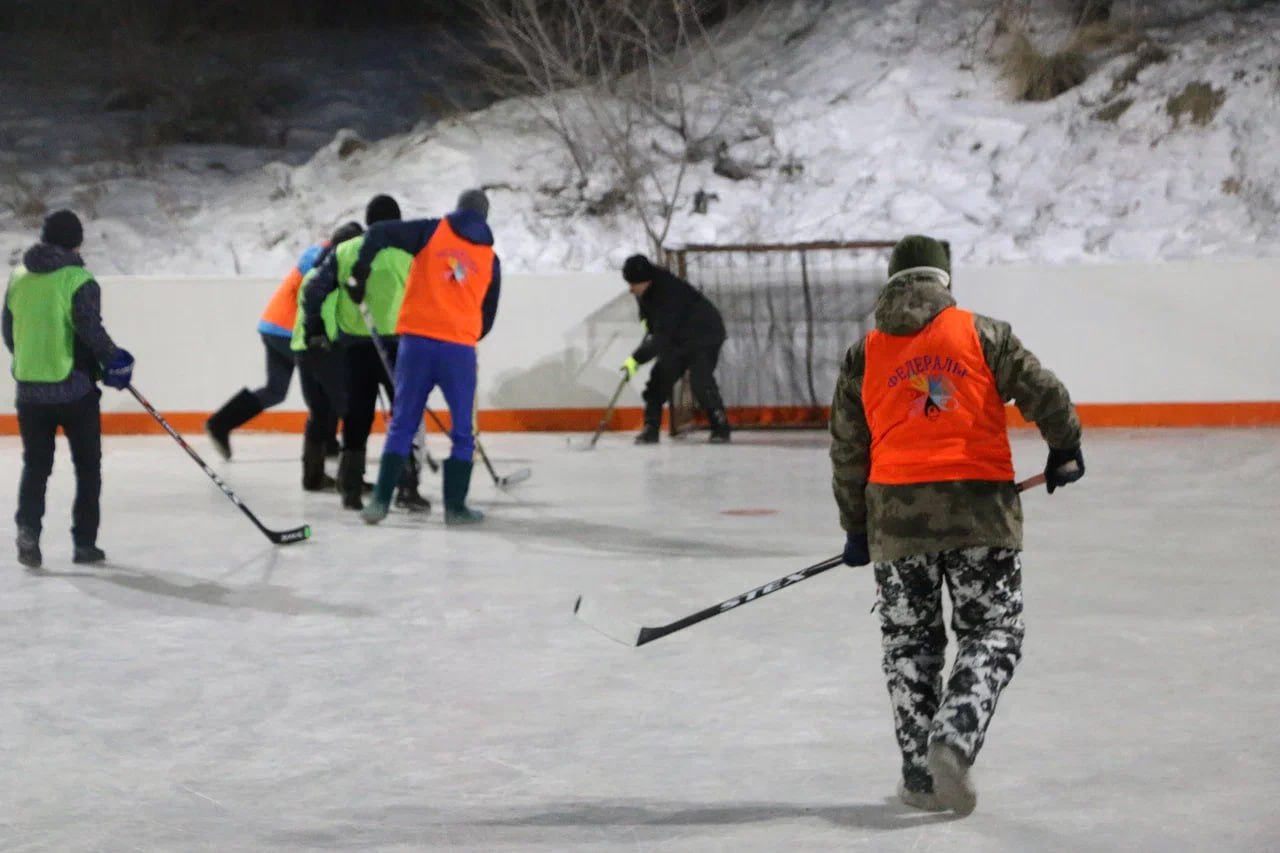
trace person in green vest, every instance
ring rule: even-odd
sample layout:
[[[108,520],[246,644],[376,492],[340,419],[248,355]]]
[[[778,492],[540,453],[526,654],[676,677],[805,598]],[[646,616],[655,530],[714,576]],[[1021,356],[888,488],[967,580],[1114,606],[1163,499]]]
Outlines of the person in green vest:
[[[375,343],[361,307],[339,283],[348,281],[365,238],[361,235],[338,244],[305,285],[302,304],[308,339],[327,340],[324,330],[325,305],[334,304],[338,342],[345,368],[346,388],[346,408],[342,413],[343,447],[338,470],[338,487],[344,508],[361,511],[368,438],[373,425],[379,387],[384,388],[389,400],[394,400],[394,383],[382,361],[384,355],[394,370],[397,342],[394,332],[404,293],[404,287],[413,259],[408,253],[391,247],[380,252],[373,261],[363,302],[379,338]],[[397,489],[396,505],[411,512],[429,512],[431,505],[418,491],[418,473],[415,465],[407,466]],[[366,206],[365,226],[401,219],[399,204],[390,195],[376,195]]]
[[[12,355],[12,373],[16,381],[16,408],[23,449],[23,464],[16,515],[18,560],[22,565],[38,569],[42,564],[40,545],[47,482],[53,467],[56,431],[61,427],[70,447],[76,482],[72,516],[73,562],[92,564],[104,562],[106,554],[96,545],[100,518],[101,466],[101,433],[98,380],[121,391],[131,383],[134,358],[115,344],[104,329],[100,314],[100,288],[78,253],[83,241],[83,226],[74,212],[62,208],[45,217],[39,242],[28,249],[10,276],[3,307],[3,340]]]
[[[307,491],[326,491],[334,488],[335,481],[325,473],[326,442],[334,433],[337,422],[346,406],[346,386],[343,362],[330,346],[337,336],[335,299],[326,304],[323,311],[323,323],[313,338],[309,340],[301,304],[306,285],[336,246],[364,232],[360,223],[352,221],[342,225],[331,236],[328,247],[305,277],[298,291],[298,306],[290,345],[297,363],[300,387],[308,410],[308,417],[304,428],[302,488]]]

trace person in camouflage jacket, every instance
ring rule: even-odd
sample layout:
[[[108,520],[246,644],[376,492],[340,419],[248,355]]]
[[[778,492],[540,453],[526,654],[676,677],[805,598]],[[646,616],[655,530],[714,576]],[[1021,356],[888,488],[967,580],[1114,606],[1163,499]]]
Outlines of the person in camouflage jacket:
[[[1003,406],[1011,399],[1026,419],[1035,423],[1050,448],[1045,474],[1050,493],[1084,475],[1080,423],[1065,386],[1024,347],[1006,322],[959,310],[951,293],[949,252],[938,240],[914,234],[900,240],[891,254],[888,282],[876,304],[875,329],[847,351],[835,391],[831,418],[833,487],[846,537],[845,563],[862,566],[874,560],[882,634],[883,660],[903,763],[900,797],[913,807],[969,814],[977,801],[968,772],[982,745],[997,700],[1020,658],[1023,633],[1021,582],[1022,512],[1011,464]],[[946,648],[941,598],[944,581],[950,590],[958,651],[945,691],[941,680]]]

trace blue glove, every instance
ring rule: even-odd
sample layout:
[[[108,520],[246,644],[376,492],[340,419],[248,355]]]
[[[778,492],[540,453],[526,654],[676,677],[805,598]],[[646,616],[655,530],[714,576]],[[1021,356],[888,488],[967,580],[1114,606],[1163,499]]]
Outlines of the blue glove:
[[[1077,481],[1083,477],[1085,472],[1085,466],[1082,453],[1079,447],[1068,449],[1049,449],[1045,471],[1046,487],[1049,494],[1053,493],[1056,489]]]
[[[118,390],[123,390],[130,385],[134,366],[134,359],[128,351],[122,348],[117,348],[116,352],[105,366],[103,380],[104,384]]]
[[[846,566],[862,566],[870,563],[870,559],[867,536],[865,533],[848,533],[843,551],[843,561]]]

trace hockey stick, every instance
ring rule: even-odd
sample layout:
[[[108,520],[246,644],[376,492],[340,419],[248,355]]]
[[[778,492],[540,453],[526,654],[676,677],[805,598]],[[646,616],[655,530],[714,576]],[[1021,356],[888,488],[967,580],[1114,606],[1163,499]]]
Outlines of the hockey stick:
[[[238,507],[269,540],[277,545],[293,543],[309,539],[311,535],[311,528],[305,524],[301,526],[282,531],[271,530],[264,526],[238,497],[218,476],[163,417],[133,386],[129,384],[128,390],[156,421],[164,428],[204,471],[233,503]]]
[[[584,444],[578,445],[572,445],[574,449],[585,450],[593,449],[602,433],[607,426],[616,405],[624,389],[628,383],[630,377],[624,376],[611,398],[591,439]]]
[[[389,357],[384,349],[371,315],[367,305],[361,302],[359,308],[388,380],[394,388],[394,372]],[[422,458],[419,463],[425,462],[434,474],[440,470],[439,464],[431,455],[426,443],[424,425],[419,421],[413,441],[414,445],[421,447]],[[391,418],[384,409],[383,414],[389,431]],[[381,388],[378,395],[381,401]]]
[[[522,482],[530,478],[532,471],[528,468],[523,468],[504,476],[499,476],[496,472],[483,448],[478,435],[473,430],[475,449],[497,487],[502,488]],[[430,407],[426,407],[425,412],[442,432],[448,433],[448,429]]]
[[[640,646],[748,603],[822,573],[843,564],[843,555],[833,557],[665,625],[650,627],[642,627],[613,619],[579,596],[574,607],[575,614],[588,625],[611,639],[629,646]],[[1045,484],[1045,475],[1041,473],[1019,482],[1016,489],[1020,492]]]

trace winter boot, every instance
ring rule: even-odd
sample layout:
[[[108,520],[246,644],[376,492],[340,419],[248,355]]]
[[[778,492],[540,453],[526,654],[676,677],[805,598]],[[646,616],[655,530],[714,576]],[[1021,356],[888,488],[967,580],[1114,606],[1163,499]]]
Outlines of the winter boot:
[[[255,417],[263,411],[261,403],[254,394],[246,388],[241,390],[205,422],[205,429],[217,452],[226,460],[230,460],[232,455],[229,440],[230,432]]]
[[[718,444],[728,443],[730,439],[731,430],[725,410],[722,408],[712,409],[709,416],[711,431],[709,443]]]
[[[324,442],[308,438],[304,439],[302,488],[306,491],[316,492],[332,490],[336,482],[324,472],[325,459]]]
[[[79,564],[96,564],[104,562],[106,558],[105,552],[101,549],[93,545],[75,545],[73,555],[73,562]]]
[[[338,472],[338,488],[342,497],[342,505],[345,509],[358,510],[363,509],[362,495],[364,482],[363,478],[366,466],[366,460],[364,451],[343,450],[340,457]]]
[[[443,462],[443,483],[446,524],[450,526],[475,524],[483,521],[484,514],[466,506],[466,499],[469,489],[473,465],[473,461],[449,458]]]
[[[417,463],[414,457],[410,456],[402,472],[395,499],[395,506],[406,510],[412,513],[429,513],[431,508],[430,501],[420,495],[418,488],[419,480],[419,471]]]
[[[932,792],[921,791],[907,787],[905,781],[899,781],[898,796],[903,805],[929,812],[936,812],[945,811],[946,807],[941,804],[936,794]]]
[[[31,568],[40,568],[42,564],[42,557],[39,545],[39,533],[32,528],[19,526],[17,534],[17,541],[18,561],[24,566]]]
[[[952,746],[942,741],[936,741],[929,744],[927,756],[929,771],[934,781],[935,795],[940,805],[959,816],[967,816],[976,808],[977,794],[969,774],[969,762]]]
[[[362,520],[368,525],[377,525],[387,516],[393,492],[399,480],[407,457],[389,453],[385,453],[381,456],[378,476],[372,497],[361,513]]]
[[[651,422],[646,422],[643,427],[641,432],[635,437],[635,444],[641,445],[646,444],[655,444],[659,443],[660,437],[660,428],[659,424]]]

